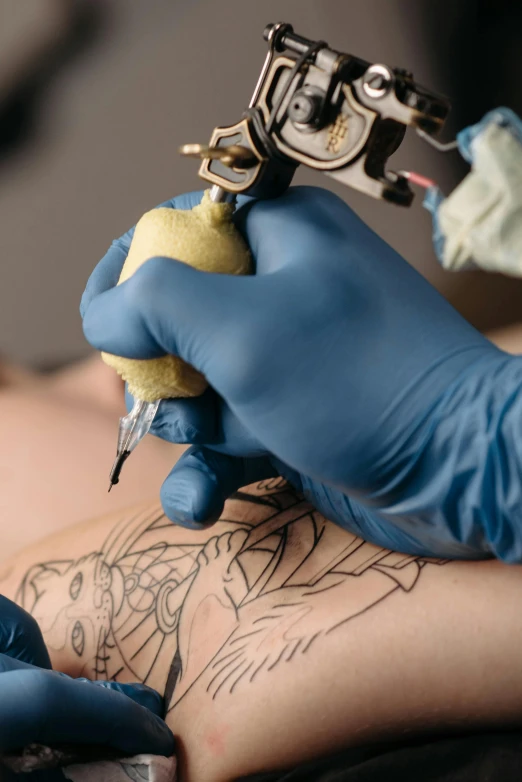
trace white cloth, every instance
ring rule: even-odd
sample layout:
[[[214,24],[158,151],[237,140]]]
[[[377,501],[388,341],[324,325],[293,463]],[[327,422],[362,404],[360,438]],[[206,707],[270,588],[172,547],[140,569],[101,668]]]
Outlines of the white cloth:
[[[517,135],[511,128],[496,123],[492,112],[492,120],[471,140],[472,169],[456,189],[441,203],[438,213],[439,227],[446,238],[441,261],[446,269],[457,270],[475,265],[485,270],[498,272],[522,278],[522,146]]]
[[[161,756],[147,755],[138,755],[133,757],[116,761],[107,761],[68,766],[62,769],[65,777],[73,782],[176,782],[176,761],[175,757],[166,758]]]

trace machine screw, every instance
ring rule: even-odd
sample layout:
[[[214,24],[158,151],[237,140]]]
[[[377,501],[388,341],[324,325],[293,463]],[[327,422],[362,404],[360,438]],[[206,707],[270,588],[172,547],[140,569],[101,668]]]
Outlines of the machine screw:
[[[384,65],[377,64],[369,67],[363,77],[363,89],[368,96],[375,99],[381,98],[388,94],[391,88],[393,81],[393,75],[390,69]]]
[[[319,120],[322,105],[324,97],[323,93],[308,87],[306,87],[295,92],[288,108],[288,115],[292,122],[301,125],[316,125]]]

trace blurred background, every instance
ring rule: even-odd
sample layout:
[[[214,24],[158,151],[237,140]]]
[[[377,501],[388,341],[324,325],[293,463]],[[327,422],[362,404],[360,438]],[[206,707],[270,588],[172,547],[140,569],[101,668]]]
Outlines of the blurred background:
[[[206,142],[213,127],[238,120],[253,91],[267,48],[261,34],[267,22],[288,21],[305,37],[326,39],[331,46],[366,59],[412,70],[418,82],[451,97],[454,109],[445,133],[448,140],[464,125],[478,120],[488,109],[504,103],[522,114],[522,59],[519,54],[522,35],[522,3],[518,0],[273,0],[262,2],[190,0],[0,0],[0,353],[38,368],[54,368],[88,353],[78,313],[79,300],[89,273],[110,243],[148,209],[176,193],[199,188],[196,163],[178,158],[177,147],[185,142]],[[479,328],[486,329],[518,321],[522,299],[522,284],[509,279],[472,272],[455,277],[439,269],[431,248],[429,215],[422,210],[420,192],[411,210],[402,210],[333,185],[329,179],[301,170],[295,181],[332,187],[380,234],[425,275]],[[395,168],[407,167],[436,178],[445,192],[453,188],[467,170],[457,153],[439,154],[411,133],[392,161]]]

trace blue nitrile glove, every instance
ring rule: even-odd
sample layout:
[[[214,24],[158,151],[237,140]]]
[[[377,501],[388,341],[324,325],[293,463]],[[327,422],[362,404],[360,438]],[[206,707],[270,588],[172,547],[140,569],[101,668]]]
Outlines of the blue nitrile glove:
[[[163,701],[157,692],[143,685],[120,684],[113,682],[91,682],[85,679],[75,679],[51,670],[50,659],[37,623],[30,615],[5,597],[0,596],[0,756],[34,742],[50,746],[69,743],[107,745],[122,751],[128,757],[142,752],[170,756],[174,750],[173,736],[160,716],[163,712]],[[31,777],[34,782],[64,779],[60,770],[49,772],[34,772]],[[4,768],[0,762],[0,780],[19,779]]]
[[[114,243],[89,280],[82,304],[85,336],[95,347],[126,357],[149,358],[168,353],[179,355],[205,374],[216,393],[207,392],[202,399],[163,402],[154,431],[168,440],[205,444],[191,448],[179,461],[162,488],[164,511],[176,522],[195,527],[217,517],[226,497],[243,484],[266,476],[277,468],[294,482],[326,517],[378,544],[402,551],[445,556],[483,556],[491,553],[509,561],[522,561],[522,439],[518,434],[522,413],[522,361],[497,350],[453,309],[428,282],[362,222],[338,197],[319,188],[293,188],[276,200],[244,204],[236,220],[251,248],[258,273],[251,277],[212,275],[162,257],[149,260],[123,285],[114,288],[129,246],[131,233]],[[201,200],[199,193],[173,199],[170,206],[187,209]]]

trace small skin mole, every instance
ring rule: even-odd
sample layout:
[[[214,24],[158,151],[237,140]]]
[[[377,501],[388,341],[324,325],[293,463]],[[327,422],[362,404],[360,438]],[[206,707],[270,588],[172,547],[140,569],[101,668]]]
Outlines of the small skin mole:
[[[221,725],[213,729],[206,734],[205,741],[209,749],[213,754],[214,756],[219,757],[224,755],[226,747],[225,740],[226,735],[229,731],[229,727],[225,725]]]

